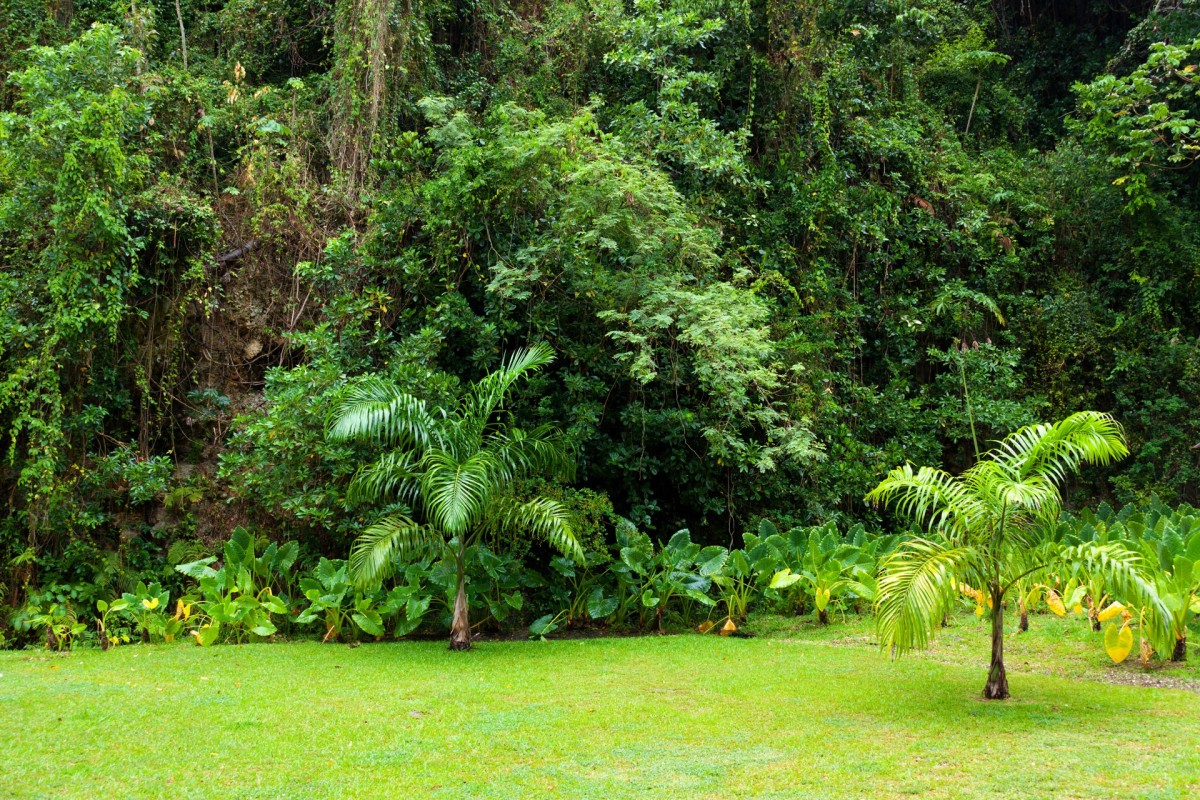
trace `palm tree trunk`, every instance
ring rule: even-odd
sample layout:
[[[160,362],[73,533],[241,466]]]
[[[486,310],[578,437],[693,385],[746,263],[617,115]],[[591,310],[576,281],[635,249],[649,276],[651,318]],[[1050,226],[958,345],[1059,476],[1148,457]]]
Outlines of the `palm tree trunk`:
[[[1182,636],[1177,638],[1174,650],[1171,657],[1171,662],[1185,662],[1187,658],[1186,648],[1187,642],[1186,636]]]
[[[465,593],[465,572],[462,555],[457,554],[457,587],[452,620],[450,644],[450,650],[460,651],[472,649],[469,617],[469,609]]]
[[[1019,599],[1019,611],[1020,613],[1018,631],[1022,632],[1027,632],[1029,628],[1028,608],[1025,604],[1024,599]]]
[[[1009,697],[1009,692],[1006,673],[1003,661],[1003,598],[998,585],[992,587],[991,593],[993,602],[992,617],[992,653],[989,677],[983,693],[985,699],[1003,700]]]

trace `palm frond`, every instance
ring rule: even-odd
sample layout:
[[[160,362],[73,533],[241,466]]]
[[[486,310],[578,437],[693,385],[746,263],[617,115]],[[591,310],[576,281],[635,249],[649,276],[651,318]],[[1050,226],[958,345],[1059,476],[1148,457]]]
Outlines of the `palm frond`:
[[[527,374],[540,369],[554,360],[554,352],[548,344],[540,343],[527,348],[519,349],[513,352],[500,368],[490,373],[473,384],[462,405],[463,416],[479,423],[482,428],[495,411],[503,402],[511,386]]]
[[[1031,520],[1052,520],[1057,518],[1061,505],[1061,497],[1058,488],[1048,476],[1036,473],[1024,476],[1010,464],[992,459],[983,459],[964,472],[961,479],[976,497],[981,498],[989,507],[992,514],[997,516],[1002,513],[1007,517],[1006,524],[1025,517]]]
[[[518,529],[524,530],[546,541],[562,553],[580,563],[584,561],[584,551],[571,525],[569,512],[564,505],[552,499],[539,497],[522,502],[506,497],[497,499],[490,516],[489,526],[495,530]]]
[[[1005,438],[989,456],[1004,464],[1022,480],[1040,474],[1056,484],[1062,483],[1068,475],[1084,464],[1104,465],[1129,455],[1121,425],[1110,415],[1094,411],[1081,411],[1053,424],[1041,423],[1025,427]]]
[[[498,486],[494,478],[498,470],[495,458],[485,451],[477,452],[461,463],[445,451],[432,451],[425,456],[426,469],[421,479],[421,494],[425,514],[431,523],[452,536],[462,536],[476,523],[480,521],[486,509],[488,499]]]
[[[506,481],[515,477],[535,474],[551,478],[574,479],[574,459],[561,433],[551,426],[543,425],[526,432],[512,427],[490,436],[487,445],[501,466]]]
[[[395,447],[422,447],[439,436],[438,423],[441,412],[430,410],[422,400],[402,390],[392,382],[372,376],[348,390],[344,398],[332,411],[327,422],[327,438],[334,440],[351,440],[375,442]]]
[[[346,500],[352,504],[376,502],[390,502],[396,498],[412,504],[418,495],[419,460],[415,452],[408,450],[394,450],[383,454],[373,462],[360,468],[353,477],[347,490]]]
[[[1057,556],[1060,567],[1076,570],[1081,569],[1094,574],[1101,574],[1115,595],[1136,603],[1149,612],[1144,620],[1144,633],[1159,653],[1171,653],[1175,642],[1171,611],[1160,596],[1154,584],[1146,575],[1144,558],[1138,553],[1116,543],[1087,542],[1063,548]]]
[[[349,562],[350,575],[355,584],[363,588],[376,586],[394,573],[396,557],[418,559],[434,551],[444,541],[435,532],[402,515],[393,515],[384,518],[365,529],[355,541],[351,550]]]
[[[940,533],[950,539],[959,538],[972,531],[977,521],[986,515],[986,509],[972,491],[958,479],[943,470],[927,467],[914,470],[910,463],[890,471],[885,479],[865,497],[867,501],[893,506],[896,510],[933,531]]]
[[[909,650],[926,647],[934,629],[940,625],[953,603],[956,595],[956,577],[965,570],[977,553],[970,547],[949,548],[936,542],[914,539],[905,543],[883,563],[878,580],[876,608],[878,633],[882,647],[897,656]]]

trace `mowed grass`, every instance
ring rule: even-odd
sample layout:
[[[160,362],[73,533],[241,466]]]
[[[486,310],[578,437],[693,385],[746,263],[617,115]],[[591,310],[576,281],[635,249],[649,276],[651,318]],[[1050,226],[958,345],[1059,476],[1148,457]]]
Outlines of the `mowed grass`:
[[[946,653],[955,657],[954,636],[982,648],[962,662],[934,654],[890,662],[866,642],[870,627],[854,622],[803,635],[777,625],[774,634],[746,640],[694,635],[539,642],[489,642],[468,653],[452,653],[440,642],[376,644],[354,648],[305,642],[200,648],[188,645],[135,646],[57,655],[37,652],[0,652],[0,796],[118,798],[532,798],[1192,798],[1200,796],[1200,695],[1193,691],[1112,684],[1094,670],[1086,680],[1046,674],[1015,661],[1009,678],[1015,699],[1001,704],[979,700],[987,644],[983,628],[968,620],[950,630]]]

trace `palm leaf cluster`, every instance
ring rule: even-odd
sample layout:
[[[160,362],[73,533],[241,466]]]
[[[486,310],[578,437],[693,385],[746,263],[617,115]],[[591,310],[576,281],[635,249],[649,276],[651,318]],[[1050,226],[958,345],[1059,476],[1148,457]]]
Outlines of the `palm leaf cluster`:
[[[514,425],[503,405],[516,382],[553,361],[549,346],[540,345],[515,352],[496,370],[470,386],[461,399],[450,408],[433,407],[385,379],[372,377],[352,387],[329,418],[328,435],[331,439],[365,442],[381,448],[380,456],[357,471],[347,493],[348,502],[370,504],[404,503],[413,514],[392,513],[365,529],[355,543],[349,559],[351,574],[359,585],[372,585],[393,575],[398,561],[434,553],[449,541],[459,555],[477,536],[522,530],[545,540],[564,554],[582,559],[582,549],[572,530],[567,510],[557,501],[542,497],[521,500],[514,492],[515,483],[526,477],[573,478],[573,460],[560,432],[544,424],[526,431]]]
[[[893,469],[866,499],[889,506],[920,525],[927,533],[906,543],[883,564],[879,581],[877,620],[881,646],[896,655],[924,646],[952,608],[963,584],[982,589],[998,613],[1005,594],[1017,582],[1051,569],[1060,574],[1075,572],[1103,572],[1116,590],[1150,608],[1156,621],[1165,608],[1144,576],[1141,556],[1117,544],[1088,543],[1068,545],[1050,535],[1062,508],[1060,485],[1085,465],[1105,465],[1128,454],[1121,427],[1110,415],[1085,410],[1054,424],[1038,423],[1014,432],[963,473],[956,476],[937,468],[906,465]],[[1151,625],[1156,644],[1165,643],[1161,624]]]

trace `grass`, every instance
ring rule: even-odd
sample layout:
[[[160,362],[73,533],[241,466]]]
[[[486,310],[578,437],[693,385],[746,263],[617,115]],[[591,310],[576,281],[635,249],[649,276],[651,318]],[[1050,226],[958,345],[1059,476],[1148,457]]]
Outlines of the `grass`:
[[[38,652],[0,652],[1,797],[425,798],[899,798],[1193,798],[1200,795],[1200,693],[1114,684],[1061,621],[1035,618],[1033,633],[1011,639],[1013,700],[998,704],[977,699],[985,678],[986,632],[970,618],[947,630],[934,653],[891,663],[867,643],[870,627],[855,621],[797,635],[802,623],[757,620],[762,636],[747,640],[694,636],[486,643],[470,654],[451,653],[440,642],[346,646],[302,642],[201,648],[187,645],[129,646],[108,653],[81,651],[61,656]],[[1042,673],[1066,651],[1084,660],[1086,680]],[[1189,666],[1168,676],[1180,686],[1200,687],[1200,672]]]

